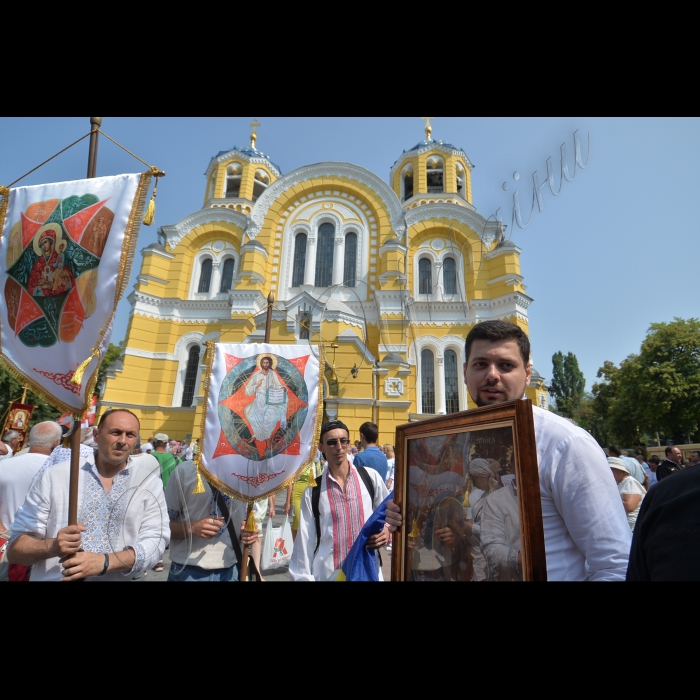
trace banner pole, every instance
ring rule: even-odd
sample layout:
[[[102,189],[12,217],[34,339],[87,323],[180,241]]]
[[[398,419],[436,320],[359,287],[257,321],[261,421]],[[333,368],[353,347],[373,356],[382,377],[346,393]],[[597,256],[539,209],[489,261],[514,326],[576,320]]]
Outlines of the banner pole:
[[[275,300],[273,293],[270,292],[267,299],[268,303],[265,331],[264,343],[268,344],[270,341],[273,305]],[[243,552],[243,561],[241,564],[240,581],[247,581],[248,575],[248,564],[250,548],[250,545],[245,545]],[[248,521],[253,509],[253,503],[249,503],[247,507],[246,518],[246,524]]]
[[[71,459],[69,489],[69,525],[76,525],[78,521],[78,488],[80,461],[81,414],[75,414],[70,438]],[[90,117],[91,131],[90,135],[87,174],[87,179],[96,178],[98,139],[98,130],[102,122],[102,117]]]

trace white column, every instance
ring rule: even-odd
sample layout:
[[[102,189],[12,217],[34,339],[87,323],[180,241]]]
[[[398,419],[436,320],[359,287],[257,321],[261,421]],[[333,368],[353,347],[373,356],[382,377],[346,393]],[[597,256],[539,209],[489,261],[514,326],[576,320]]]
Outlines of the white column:
[[[219,294],[221,282],[220,261],[213,261],[212,266],[212,275],[210,285],[210,289],[209,294],[210,298],[215,296]]]
[[[304,279],[304,285],[314,286],[315,282],[316,250],[316,238],[311,236],[307,237],[307,246]]]
[[[334,285],[342,284],[343,280],[344,264],[345,237],[335,237],[335,253],[333,262],[332,283]]]
[[[444,357],[440,356],[436,358],[437,372],[435,391],[436,399],[436,412],[439,414],[446,414],[445,382]]]

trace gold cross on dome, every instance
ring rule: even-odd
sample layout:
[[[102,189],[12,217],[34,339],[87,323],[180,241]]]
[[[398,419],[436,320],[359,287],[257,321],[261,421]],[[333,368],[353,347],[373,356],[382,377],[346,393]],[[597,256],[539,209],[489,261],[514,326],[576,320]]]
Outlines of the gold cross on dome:
[[[430,120],[434,119],[434,117],[421,117],[422,120],[426,121],[425,131],[426,135],[426,140],[431,141],[432,127],[430,123]]]
[[[257,127],[261,126],[261,123],[258,122],[256,118],[249,126],[253,128],[251,135],[251,148],[255,149],[255,143],[257,139]]]

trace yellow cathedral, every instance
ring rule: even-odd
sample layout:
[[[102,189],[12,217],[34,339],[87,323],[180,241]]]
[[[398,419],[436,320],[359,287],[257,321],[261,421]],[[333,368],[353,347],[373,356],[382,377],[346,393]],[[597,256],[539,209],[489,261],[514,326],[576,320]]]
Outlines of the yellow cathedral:
[[[250,146],[220,152],[208,163],[203,207],[175,224],[158,229],[158,242],[143,248],[140,274],[129,298],[132,309],[122,356],[110,365],[98,410],[128,406],[140,417],[143,437],[165,431],[172,439],[201,438],[205,341],[233,343],[263,343],[269,294],[274,297],[271,344],[323,344],[326,363],[323,380],[324,418],[345,421],[356,441],[361,423],[372,420],[380,429],[379,443],[393,443],[398,424],[475,407],[463,383],[464,339],[475,322],[506,318],[528,331],[529,298],[520,273],[519,248],[505,238],[503,225],[478,214],[472,202],[472,165],[463,149],[433,138],[429,119],[423,140],[401,154],[390,170],[389,183],[361,166],[330,161],[306,166],[284,175],[268,156],[256,148],[255,122]],[[543,378],[534,370],[527,398],[546,409],[548,397]]]

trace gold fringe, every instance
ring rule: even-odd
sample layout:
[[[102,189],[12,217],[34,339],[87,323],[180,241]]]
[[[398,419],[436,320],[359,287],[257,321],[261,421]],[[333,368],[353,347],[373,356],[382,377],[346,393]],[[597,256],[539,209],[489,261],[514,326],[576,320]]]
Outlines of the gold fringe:
[[[155,200],[157,195],[158,179],[161,175],[157,168],[152,167],[152,173],[156,180],[151,198],[148,205],[147,210],[143,218],[143,223],[148,226],[152,225],[155,213]]]
[[[199,468],[197,468],[196,472],[197,478],[195,487],[192,492],[193,495],[204,493],[205,491],[201,475]]]
[[[204,383],[204,406],[200,426],[202,447],[194,459],[199,471],[209,484],[215,487],[225,495],[250,505],[262,497],[258,495],[252,498],[236,491],[209,472],[201,463],[201,455],[204,451],[206,418],[209,402],[209,397],[211,370],[215,356],[215,341],[207,341],[205,355],[207,359]],[[294,483],[303,470],[313,466],[317,447],[320,437],[323,415],[323,380],[321,372],[324,360],[322,343],[319,343],[319,379],[318,402],[312,442],[309,459],[300,466],[298,470],[278,487],[267,492],[265,496],[269,497],[287,489],[289,485]]]
[[[137,239],[152,172],[146,172],[141,174],[124,235],[117,278],[113,307],[100,332],[95,348],[101,348],[107,331],[112,324],[118,303],[121,299],[130,275],[131,267],[136,250]],[[99,369],[99,362],[84,387],[85,402],[82,409],[64,402],[49,392],[32,377],[26,374],[2,354],[1,338],[2,334],[0,325],[0,362],[17,381],[28,386],[32,392],[51,405],[65,413],[83,412],[89,408]],[[0,245],[1,243],[9,201],[10,190],[0,185],[0,195],[3,199],[0,203]]]

